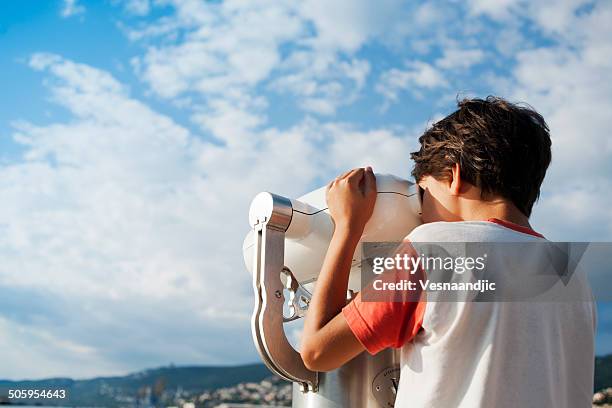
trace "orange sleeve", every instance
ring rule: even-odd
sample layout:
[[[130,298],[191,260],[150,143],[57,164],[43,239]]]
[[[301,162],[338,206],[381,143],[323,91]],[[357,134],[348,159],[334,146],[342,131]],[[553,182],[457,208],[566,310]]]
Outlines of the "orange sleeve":
[[[371,283],[364,288],[350,303],[343,308],[342,313],[345,318],[350,329],[370,354],[375,354],[384,349],[390,347],[398,348],[414,338],[421,329],[425,310],[426,302],[417,280],[424,278],[424,272],[421,268],[412,275],[407,270],[397,271],[390,273],[385,273],[384,282],[397,282],[404,279],[415,281],[416,293],[407,293],[405,291],[390,293],[377,294],[376,300],[364,300],[364,292],[374,290]],[[412,256],[416,254],[410,242],[404,242],[395,253],[401,254],[406,253]]]

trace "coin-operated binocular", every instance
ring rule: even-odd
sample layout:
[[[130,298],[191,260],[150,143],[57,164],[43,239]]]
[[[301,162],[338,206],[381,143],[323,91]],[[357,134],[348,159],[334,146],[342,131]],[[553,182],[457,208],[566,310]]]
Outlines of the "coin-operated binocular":
[[[248,270],[252,273],[255,293],[255,306],[251,321],[253,338],[258,351],[268,368],[282,378],[294,382],[293,407],[342,408],[370,408],[393,407],[399,376],[399,352],[389,348],[372,357],[366,351],[335,371],[320,373],[306,368],[299,354],[290,343],[284,331],[284,324],[304,317],[334,230],[334,224],[327,209],[326,188],[322,187],[294,200],[267,192],[258,193],[252,201],[249,212],[250,231],[243,244],[243,253]],[[349,291],[356,292],[360,290],[361,254],[361,242],[387,242],[400,241],[421,223],[421,204],[417,186],[411,182],[391,175],[377,174],[377,197],[372,217],[367,223],[353,258],[349,279]]]

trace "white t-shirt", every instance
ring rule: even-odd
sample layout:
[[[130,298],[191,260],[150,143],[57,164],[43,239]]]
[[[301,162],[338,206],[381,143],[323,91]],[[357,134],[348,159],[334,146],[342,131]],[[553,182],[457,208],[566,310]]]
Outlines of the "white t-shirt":
[[[385,347],[401,347],[401,372],[395,407],[402,408],[496,407],[542,407],[569,408],[590,407],[593,393],[594,357],[594,339],[596,324],[596,311],[588,281],[582,275],[572,278],[572,290],[579,292],[580,301],[543,302],[539,301],[504,302],[438,302],[428,300],[417,307],[400,306],[396,303],[368,302],[358,298],[342,310],[351,329],[372,355]],[[546,242],[543,237],[531,230],[498,220],[458,222],[436,222],[419,226],[406,238],[415,245],[419,242]],[[510,276],[523,274],[534,259],[525,259],[519,255],[511,258],[493,253],[487,259],[487,273]],[[505,246],[494,246],[505,252]]]
[[[422,325],[424,330],[411,341],[403,346],[401,354],[401,372],[396,407],[537,407],[574,408],[591,406],[593,390],[595,317],[596,311],[593,302],[427,302]],[[412,242],[442,242],[453,241],[498,242],[535,241],[545,239],[491,222],[442,222],[426,224],[415,229],[407,238]],[[488,270],[499,268],[506,275],[523,266],[520,257],[516,262],[487,266]],[[489,255],[489,263],[502,258]],[[591,291],[585,279],[583,290]]]

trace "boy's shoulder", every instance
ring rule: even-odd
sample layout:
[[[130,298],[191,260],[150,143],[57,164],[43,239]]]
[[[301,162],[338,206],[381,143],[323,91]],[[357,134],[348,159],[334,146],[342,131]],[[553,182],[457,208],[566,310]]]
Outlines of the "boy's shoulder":
[[[404,240],[412,242],[473,242],[518,241],[538,239],[543,237],[536,233],[532,234],[524,231],[514,229],[499,223],[484,220],[482,221],[453,221],[455,222],[441,221],[433,222],[422,224],[415,228],[406,236]]]
[[[463,222],[454,222],[439,221],[435,222],[425,223],[414,228],[406,237],[405,240],[412,242],[435,242],[444,241],[444,238],[453,237],[457,240],[457,233],[462,232],[466,228]]]

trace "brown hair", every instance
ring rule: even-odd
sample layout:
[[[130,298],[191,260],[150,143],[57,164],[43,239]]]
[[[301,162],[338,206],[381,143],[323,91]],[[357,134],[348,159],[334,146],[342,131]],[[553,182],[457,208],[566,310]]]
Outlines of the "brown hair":
[[[499,195],[512,201],[525,216],[530,216],[534,203],[538,199],[542,182],[551,160],[551,143],[548,125],[540,114],[527,105],[522,106],[511,103],[499,97],[489,96],[485,99],[464,99],[458,102],[458,110],[437,122],[419,138],[421,149],[410,154],[415,163],[412,174],[418,182],[424,175],[430,175],[439,180],[448,179],[452,166],[458,162],[462,179],[480,188],[482,199],[491,194]]]

